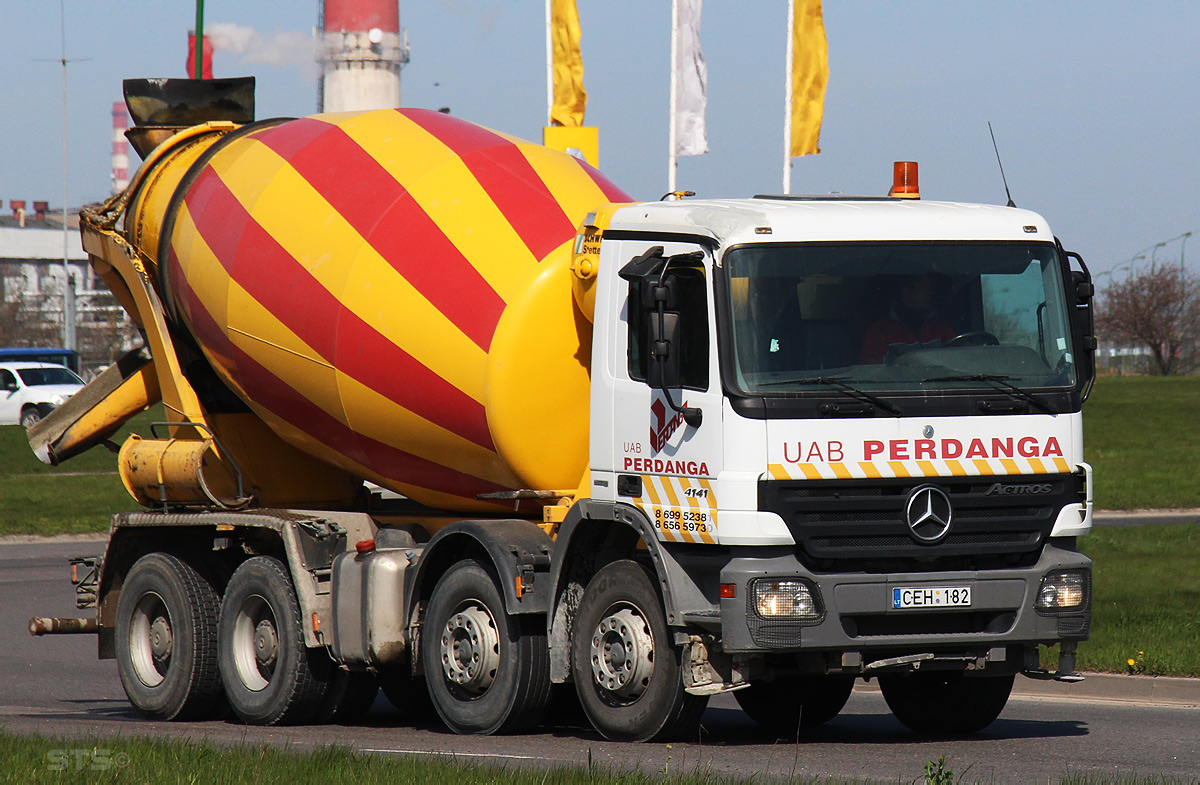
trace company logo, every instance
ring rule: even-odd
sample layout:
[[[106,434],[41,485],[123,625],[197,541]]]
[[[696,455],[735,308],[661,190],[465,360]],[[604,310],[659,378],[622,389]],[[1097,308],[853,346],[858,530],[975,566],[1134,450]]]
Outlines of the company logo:
[[[1048,494],[1052,492],[1052,486],[1048,484],[1006,485],[997,482],[990,486],[984,493],[985,496],[1000,495],[1035,495]]]
[[[651,406],[652,418],[650,433],[650,439],[652,450],[657,453],[662,450],[672,435],[684,421],[683,414],[671,411],[669,419],[667,407],[662,400],[655,400]],[[687,408],[686,400],[680,408]]]
[[[930,485],[917,487],[910,495],[906,505],[906,521],[912,537],[920,544],[934,544],[941,541],[949,532],[952,515],[952,507],[948,497],[942,490]]]

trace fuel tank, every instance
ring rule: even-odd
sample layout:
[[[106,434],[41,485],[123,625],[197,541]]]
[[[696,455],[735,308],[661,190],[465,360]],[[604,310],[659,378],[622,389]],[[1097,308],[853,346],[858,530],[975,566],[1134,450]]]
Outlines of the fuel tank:
[[[125,237],[141,251],[171,320],[190,333],[221,380],[281,438],[317,458],[433,507],[461,511],[498,511],[499,505],[477,497],[520,489],[574,490],[587,473],[591,321],[573,296],[572,242],[586,214],[607,203],[632,200],[584,161],[432,110],[401,109],[263,122],[197,136],[182,150],[160,158],[132,197],[125,221]]]

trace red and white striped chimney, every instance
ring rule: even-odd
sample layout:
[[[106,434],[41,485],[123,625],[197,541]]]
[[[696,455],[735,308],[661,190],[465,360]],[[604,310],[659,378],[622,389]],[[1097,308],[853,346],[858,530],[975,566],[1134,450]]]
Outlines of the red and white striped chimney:
[[[398,0],[323,0],[322,73],[318,102],[320,112],[335,112],[394,108],[400,106],[400,70],[409,61],[409,51],[405,34],[400,27]]]
[[[113,132],[112,155],[112,194],[117,194],[123,191],[129,184],[129,160],[128,143],[125,133],[129,125],[126,108],[124,102],[114,102],[112,106]]]

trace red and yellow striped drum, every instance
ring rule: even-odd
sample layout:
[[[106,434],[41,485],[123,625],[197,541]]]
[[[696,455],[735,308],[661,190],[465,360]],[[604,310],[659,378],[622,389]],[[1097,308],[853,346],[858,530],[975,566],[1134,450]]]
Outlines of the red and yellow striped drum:
[[[498,509],[476,496],[516,489],[575,489],[586,474],[591,323],[575,304],[569,267],[576,226],[591,209],[629,198],[583,161],[434,111],[405,109],[328,115],[247,126],[179,159],[188,174],[159,178],[173,193],[156,218],[146,206],[135,216],[143,236],[157,240],[157,249],[148,249],[168,311],[188,328],[223,381],[281,437],[310,454],[436,508],[460,511]]]

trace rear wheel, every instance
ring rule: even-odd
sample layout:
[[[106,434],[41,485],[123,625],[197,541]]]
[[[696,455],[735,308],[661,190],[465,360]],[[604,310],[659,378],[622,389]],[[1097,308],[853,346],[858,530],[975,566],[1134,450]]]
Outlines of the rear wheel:
[[[933,672],[898,675],[881,675],[879,679],[881,691],[889,707],[898,720],[917,733],[943,736],[972,734],[990,725],[999,715],[1005,706],[1015,679],[1015,674],[1000,676],[968,676],[961,672]]]
[[[480,562],[469,560],[457,563],[440,578],[433,591],[422,629],[421,649],[428,692],[439,715],[454,732],[465,734],[514,733],[538,726],[550,696],[549,657],[544,628],[544,618],[507,614],[498,585],[489,570]]]
[[[621,741],[658,741],[690,735],[694,731],[707,704],[707,697],[686,694],[682,679],[681,652],[672,642],[661,600],[649,570],[632,560],[621,560],[603,567],[587,585],[576,616],[572,644],[572,670],[579,700],[591,724],[606,738]]]
[[[217,655],[217,623],[220,599],[211,584],[189,564],[167,553],[151,553],[140,558],[130,570],[123,584],[117,610],[116,644],[119,673],[123,687],[132,705],[148,717],[166,720],[205,719],[217,713],[223,706]]]
[[[777,678],[772,681],[757,681],[734,693],[738,703],[750,718],[762,726],[786,735],[794,732],[799,728],[821,725],[837,716],[845,705],[853,688],[854,677],[833,675],[797,675]]]
[[[296,724],[312,720],[319,709],[332,677],[332,664],[325,653],[305,646],[301,627],[300,610],[288,572],[279,560],[267,556],[258,556],[247,560],[232,574],[222,603],[218,636],[221,675],[231,707],[243,722],[256,725]]]

